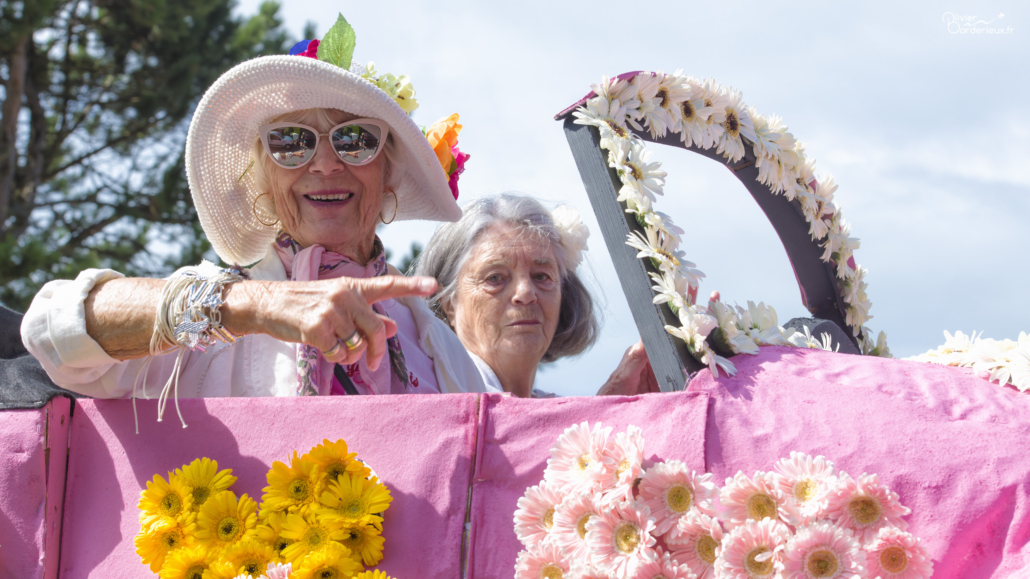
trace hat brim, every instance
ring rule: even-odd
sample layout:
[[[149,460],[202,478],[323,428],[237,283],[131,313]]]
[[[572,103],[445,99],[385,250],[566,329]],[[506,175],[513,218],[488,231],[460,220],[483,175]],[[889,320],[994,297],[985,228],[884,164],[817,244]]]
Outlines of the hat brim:
[[[255,199],[262,194],[248,169],[259,127],[288,112],[314,108],[337,109],[362,117],[381,119],[389,124],[396,151],[391,180],[395,182],[398,207],[395,220],[457,221],[462,214],[449,188],[446,175],[421,130],[390,96],[370,82],[347,70],[312,58],[295,56],[266,56],[241,63],[223,74],[205,93],[192,119],[187,137],[185,162],[188,181],[202,227],[219,257],[229,264],[249,265],[264,257],[279,227],[262,223],[254,211]]]

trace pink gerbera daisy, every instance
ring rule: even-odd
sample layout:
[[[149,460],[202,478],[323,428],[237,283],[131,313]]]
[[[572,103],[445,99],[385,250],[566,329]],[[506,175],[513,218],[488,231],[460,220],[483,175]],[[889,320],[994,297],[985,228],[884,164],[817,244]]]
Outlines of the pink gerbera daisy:
[[[879,530],[876,538],[866,548],[867,555],[866,564],[870,578],[895,579],[929,579],[933,572],[933,563],[918,538],[909,533],[896,528],[885,527]]]
[[[586,522],[587,542],[590,549],[593,566],[617,579],[623,579],[630,576],[640,564],[653,560],[658,557],[655,551],[654,522],[647,507],[636,501],[616,505]]]
[[[632,500],[635,480],[640,477],[643,462],[644,442],[642,431],[639,427],[630,425],[625,432],[616,433],[613,444],[608,446],[606,454],[608,461],[608,471],[600,489],[605,493],[602,502],[606,504],[617,501]]]
[[[268,563],[267,566],[265,576],[269,579],[289,579],[292,573],[292,563],[274,562],[276,563]]]
[[[567,579],[571,577],[569,561],[565,557],[561,549],[550,540],[545,540],[528,546],[528,550],[519,553],[515,567],[515,579]]]
[[[632,576],[632,579],[697,579],[697,576],[685,565],[681,565],[672,558],[668,552],[652,561],[640,565]]]
[[[786,500],[778,484],[779,474],[757,471],[753,479],[738,471],[734,477],[726,479],[726,484],[720,491],[720,501],[724,510],[722,519],[730,529],[741,524],[748,520],[761,520],[767,518],[788,520],[789,516],[785,508]]]
[[[724,534],[719,520],[696,511],[690,511],[666,537],[666,541],[673,550],[672,556],[680,563],[688,566],[699,579],[705,579],[713,574],[713,567],[720,550]]]
[[[568,496],[558,505],[554,518],[554,526],[551,533],[552,538],[558,546],[565,550],[571,561],[589,561],[589,552],[586,540],[587,528],[587,522],[593,517],[597,516],[601,511],[595,503],[592,493],[577,493]]]
[[[850,579],[865,579],[864,568],[864,555],[851,530],[824,522],[812,524],[799,528],[795,536],[787,543],[784,560],[784,579],[825,579],[829,578]]]
[[[578,566],[574,565],[568,579],[612,579],[612,577],[606,573],[598,570],[591,565],[584,565]]]
[[[711,512],[713,507],[712,501],[715,491],[715,485],[711,482],[712,474],[699,474],[687,468],[685,464],[676,460],[671,460],[664,463],[659,463],[646,470],[639,485],[640,498],[649,508],[656,521],[656,534],[663,534],[674,528],[683,517],[684,519],[692,506],[704,512]]]
[[[606,454],[611,428],[598,423],[591,429],[586,421],[580,424],[571,426],[560,436],[551,451],[544,474],[544,480],[552,482],[565,493],[572,492],[596,490],[607,475],[609,459]]]
[[[904,531],[907,527],[907,522],[900,517],[910,514],[911,510],[898,502],[898,495],[880,482],[877,474],[864,474],[856,480],[842,473],[837,485],[830,494],[827,514],[838,524],[852,529],[863,545],[873,541],[882,527],[894,526]]]
[[[781,458],[775,466],[775,470],[780,474],[779,487],[783,492],[789,517],[788,522],[794,525],[802,525],[812,520],[822,517],[828,505],[828,494],[835,486],[837,481],[835,465],[821,456],[812,457],[806,454],[792,451],[789,459]]]
[[[782,560],[785,546],[790,537],[790,532],[786,525],[776,519],[767,518],[757,521],[749,519],[731,531],[724,537],[720,552],[715,565],[716,575],[721,578],[732,579],[746,579],[781,578],[784,567]]]
[[[518,508],[514,513],[515,532],[520,541],[528,547],[549,537],[553,528],[557,505],[562,501],[562,496],[553,483],[543,482],[539,485],[528,488],[525,495],[518,500],[517,504]]]

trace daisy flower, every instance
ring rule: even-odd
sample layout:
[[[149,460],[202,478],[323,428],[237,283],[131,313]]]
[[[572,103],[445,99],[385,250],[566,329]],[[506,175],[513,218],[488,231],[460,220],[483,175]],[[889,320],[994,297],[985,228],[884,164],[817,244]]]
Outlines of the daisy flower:
[[[558,506],[562,501],[563,495],[558,489],[558,482],[549,482],[545,480],[539,485],[528,488],[525,495],[518,500],[517,509],[514,514],[515,532],[520,541],[528,547],[549,537],[553,531],[555,514]]]
[[[362,570],[361,564],[354,560],[346,547],[334,542],[330,542],[322,548],[308,555],[299,566],[292,575],[292,579],[332,579],[349,577]]]
[[[898,502],[898,495],[880,483],[878,474],[864,474],[856,480],[843,473],[829,496],[828,514],[837,524],[853,529],[863,545],[873,541],[881,528],[892,526],[904,531],[907,527],[907,522],[900,517],[910,514],[911,510]]]
[[[686,566],[701,579],[705,579],[714,576],[714,565],[720,550],[724,534],[719,520],[697,511],[689,511],[686,517],[680,519],[676,527],[666,535],[666,542],[673,550],[672,555],[677,562]]]
[[[627,111],[635,111],[639,108],[640,103],[636,98],[636,94],[631,85],[631,81],[626,79],[610,78],[604,74],[601,83],[596,84],[591,83],[590,88],[597,96],[609,101],[618,100],[626,107]]]
[[[881,331],[878,336],[876,343],[872,344],[871,333],[865,328],[863,328],[863,337],[862,346],[864,355],[877,356],[888,358],[893,358],[887,343],[885,332]]]
[[[520,551],[515,566],[515,579],[563,579],[570,574],[570,564],[562,549],[549,540],[545,540],[529,545],[528,550]]]
[[[390,492],[375,476],[368,480],[343,472],[337,480],[330,483],[327,491],[322,494],[321,504],[326,507],[318,511],[319,517],[343,523],[369,523],[380,525],[382,521],[382,514],[393,501]]]
[[[685,253],[677,249],[675,240],[660,235],[656,230],[648,228],[643,235],[638,231],[631,232],[627,237],[627,245],[638,250],[637,258],[650,258],[656,269],[664,273],[680,273],[683,268],[691,269],[694,264],[685,260]]]
[[[587,542],[591,552],[592,564],[597,568],[617,578],[625,578],[631,576],[638,566],[646,562],[653,561],[658,556],[655,550],[654,521],[647,507],[636,501],[616,505],[596,517],[591,517],[587,524]]]
[[[759,346],[747,333],[741,330],[741,323],[734,309],[718,300],[710,300],[708,304],[708,313],[716,318],[718,326],[711,334],[712,344],[736,354],[744,353],[751,354],[757,354]]]
[[[667,172],[660,170],[661,162],[650,162],[652,152],[646,149],[645,145],[639,140],[620,140],[614,142],[609,155],[609,166],[615,168],[624,184],[631,187],[646,197],[653,203],[656,199],[655,195],[662,195]]]
[[[192,509],[197,513],[201,506],[212,496],[229,488],[237,479],[232,473],[232,469],[226,469],[219,471],[217,462],[208,458],[201,458],[193,461],[181,469],[176,469],[173,479],[177,479],[192,496]]]
[[[696,575],[686,566],[678,563],[667,552],[660,557],[648,562],[644,563],[638,567],[635,573],[631,575],[632,579],[697,579]]]
[[[662,273],[648,272],[650,276],[655,283],[652,287],[655,293],[653,300],[655,304],[669,303],[674,312],[689,305],[687,301],[686,294],[690,286],[686,279],[673,273]]]
[[[783,569],[783,551],[790,536],[787,526],[775,519],[764,519],[759,521],[748,520],[728,533],[724,538],[715,565],[716,576],[721,578],[737,579],[781,578]]]
[[[596,569],[593,566],[586,564],[574,565],[567,577],[567,579],[612,579],[612,576]]]
[[[587,101],[584,106],[573,112],[576,124],[595,126],[600,132],[600,146],[605,149],[610,149],[613,145],[615,140],[622,139],[631,139],[635,137],[626,127],[626,107],[617,99],[609,100],[604,97],[596,97]]]
[[[701,147],[707,130],[708,120],[714,111],[713,107],[705,104],[705,90],[703,84],[689,75],[684,82],[691,87],[692,94],[690,98],[679,103],[678,109],[673,116],[674,120],[673,131],[679,133],[685,147],[697,146]]]
[[[190,511],[192,504],[192,496],[183,485],[180,477],[170,476],[168,482],[161,475],[155,475],[151,481],[147,481],[147,490],[141,491],[138,506],[140,512],[140,520],[143,527],[147,527],[154,519],[162,517],[178,517]]]
[[[204,503],[197,518],[197,528],[196,535],[200,542],[211,548],[221,548],[256,536],[257,504],[245,494],[238,498],[230,491],[220,491]]]
[[[676,121],[679,115],[680,103],[690,99],[693,95],[693,89],[686,81],[686,77],[682,74],[682,70],[678,70],[674,73],[667,75],[659,71],[654,78],[658,81],[654,96],[656,103],[655,109],[647,118],[649,129],[652,137],[664,137],[666,133],[676,125]]]
[[[345,535],[339,523],[328,521],[314,515],[287,514],[280,536],[293,542],[281,549],[281,555],[286,561],[296,563],[301,559],[323,548],[333,541],[342,541]]]
[[[292,563],[285,563],[278,562],[274,563],[269,563],[266,568],[265,576],[269,579],[290,579],[293,571],[292,567]]]
[[[211,566],[212,558],[207,549],[200,545],[180,548],[168,554],[160,571],[160,579],[203,579],[204,572]]]
[[[721,123],[723,130],[719,136],[717,152],[724,155],[732,162],[739,161],[744,155],[744,144],[741,137],[746,138],[749,142],[754,143],[757,137],[748,111],[743,102],[741,93],[733,89],[726,89],[726,102],[724,110],[725,119]]]
[[[393,579],[387,575],[383,572],[378,570],[372,570],[370,571],[365,571],[355,576],[354,575],[354,579]]]
[[[789,345],[783,334],[783,330],[778,324],[778,317],[774,308],[761,302],[757,304],[749,300],[747,309],[736,306],[741,327],[758,345]]]
[[[601,490],[604,494],[601,502],[606,504],[617,501],[632,500],[634,483],[640,475],[642,470],[644,441],[642,431],[639,427],[630,425],[625,432],[617,433],[607,451],[609,466],[606,479],[602,484]]]
[[[269,564],[273,562],[276,556],[275,551],[265,543],[255,539],[248,539],[239,542],[229,547],[224,551],[223,558],[231,564],[236,574],[244,574],[259,577]]]
[[[814,191],[811,184],[816,181],[814,173],[814,160],[806,158],[803,145],[800,143],[795,144],[795,155],[799,158],[798,163],[791,167],[791,170],[786,180],[786,186],[784,189],[784,195],[789,200],[797,198],[814,197]]]
[[[580,424],[571,426],[559,436],[555,446],[551,448],[544,475],[544,481],[552,483],[556,490],[563,492],[575,492],[579,490],[590,490],[598,488],[607,471],[606,456],[610,427],[603,427],[601,423],[596,423],[592,429],[586,421]]]
[[[650,72],[642,72],[633,77],[629,84],[618,93],[618,98],[623,101],[636,100],[639,104],[635,110],[627,110],[628,121],[637,131],[644,129],[637,121],[643,120],[645,125],[650,129],[655,123],[663,123],[667,126],[668,122],[665,117],[666,111],[657,107],[659,101],[657,94],[661,79],[657,74]]]
[[[159,517],[152,520],[148,529],[139,533],[134,539],[137,554],[141,557],[142,563],[149,566],[154,573],[159,572],[169,554],[183,547],[193,546],[194,540],[195,524],[191,515],[181,519],[170,517]]]
[[[276,556],[281,558],[283,549],[295,541],[282,536],[283,525],[286,520],[287,514],[280,512],[269,512],[264,520],[262,524],[257,525],[256,530],[257,537],[262,541],[271,546]]]
[[[822,517],[828,505],[828,494],[837,484],[836,470],[833,463],[821,456],[812,457],[803,453],[792,451],[789,458],[781,458],[774,467],[780,475],[779,486],[786,499],[786,508],[789,515],[788,522],[796,526]]]
[[[318,464],[307,456],[300,458],[295,450],[288,466],[281,461],[275,461],[266,476],[268,484],[263,490],[262,508],[272,511],[284,511],[288,509],[292,512],[299,507],[305,514],[310,509],[317,508],[319,495],[321,494],[321,477]]]
[[[705,122],[705,131],[700,145],[705,149],[715,147],[719,142],[724,131],[723,124],[726,120],[726,108],[728,101],[728,93],[712,79],[707,79],[702,83],[704,107],[713,110]]]
[[[933,563],[919,539],[908,533],[896,528],[886,527],[880,530],[874,540],[866,546],[866,566],[870,578],[895,579],[929,579],[933,572]]]
[[[685,517],[691,508],[695,507],[703,512],[711,512],[714,507],[712,499],[716,491],[710,474],[699,474],[687,468],[685,464],[677,460],[670,460],[663,463],[658,463],[645,471],[640,483],[640,499],[649,509],[656,522],[656,534],[664,534],[677,525],[681,519]]]
[[[732,528],[743,524],[748,520],[778,519],[787,520],[789,516],[786,510],[786,500],[778,484],[778,474],[758,471],[753,479],[739,471],[734,477],[726,479],[725,486],[721,489],[720,502],[723,508],[723,520]]]
[[[236,573],[231,563],[218,556],[211,564],[204,576],[204,579],[240,579],[241,576],[245,579],[254,579],[247,575],[240,575]]]
[[[346,442],[342,439],[332,442],[324,438],[323,443],[311,449],[302,459],[310,460],[317,464],[324,477],[330,481],[336,480],[341,473],[348,472],[361,478],[367,478],[371,474],[369,469],[361,461],[356,458],[356,453],[349,452]]]
[[[705,342],[707,337],[718,324],[717,320],[703,311],[697,306],[688,306],[680,309],[677,313],[681,326],[677,327],[669,325],[665,326],[666,331],[685,342],[693,355],[707,357],[711,350]],[[708,358],[703,361],[710,366],[712,372],[716,373],[716,368],[712,359]]]
[[[784,554],[784,579],[817,579],[824,578],[847,579],[865,579],[865,556],[851,531],[826,522],[822,522],[800,527],[794,537],[787,543]]]
[[[558,505],[554,517],[554,525],[550,536],[557,546],[563,549],[571,561],[589,560],[589,554],[586,538],[588,521],[599,514],[601,510],[595,502],[593,492],[582,492],[569,495]]]
[[[341,531],[344,537],[339,541],[350,550],[351,556],[355,561],[362,562],[367,566],[373,566],[379,563],[383,557],[383,549],[385,540],[381,535],[381,530],[374,525],[359,523],[342,524]]]

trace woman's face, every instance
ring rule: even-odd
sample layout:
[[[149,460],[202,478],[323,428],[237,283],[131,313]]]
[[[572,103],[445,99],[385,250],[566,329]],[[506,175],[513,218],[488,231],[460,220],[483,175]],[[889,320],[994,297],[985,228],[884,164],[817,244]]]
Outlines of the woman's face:
[[[519,359],[519,363],[537,365],[550,345],[558,323],[561,299],[561,286],[556,256],[550,241],[539,236],[527,234],[506,224],[494,224],[482,233],[460,273],[455,296],[451,303],[445,305],[445,313],[465,347],[496,369],[502,358]]]
[[[328,138],[323,134],[320,138],[315,157],[300,169],[287,169],[270,162],[269,179],[277,213],[283,229],[304,247],[317,243],[353,258],[364,259],[368,255],[354,255],[355,251],[365,252],[370,251],[376,224],[383,204],[386,155],[381,152],[372,162],[360,166],[343,163],[331,148]],[[332,110],[328,112],[334,123],[306,123],[324,133],[337,124],[357,117],[344,112]]]

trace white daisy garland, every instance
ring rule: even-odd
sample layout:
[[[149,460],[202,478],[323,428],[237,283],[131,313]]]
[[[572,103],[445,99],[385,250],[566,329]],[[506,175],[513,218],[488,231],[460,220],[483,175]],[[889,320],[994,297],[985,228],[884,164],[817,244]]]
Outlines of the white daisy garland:
[[[778,116],[765,117],[744,103],[740,92],[709,79],[701,81],[678,71],[671,74],[641,72],[631,79],[603,78],[601,83],[590,85],[596,95],[573,113],[577,123],[598,127],[602,148],[608,151],[608,165],[617,170],[623,184],[617,195],[628,213],[634,214],[645,233],[632,233],[626,242],[660,271],[652,274],[655,304],[666,303],[679,318],[680,326],[665,326],[668,332],[685,341],[691,354],[717,374],[719,368],[729,375],[736,373],[733,363],[717,354],[705,340],[712,334],[722,348],[735,354],[756,354],[760,345],[777,345],[829,349],[830,336],[813,337],[806,327],[804,333],[780,327],[774,310],[761,303],[735,309],[714,300],[706,308],[693,303],[702,274],[680,249],[682,230],[674,226],[670,217],[653,209],[658,195],[662,195],[666,174],[631,128],[658,137],[671,133],[679,134],[684,145],[714,148],[733,163],[743,158],[746,144],[753,146],[760,180],[774,193],[798,201],[810,227],[810,234],[824,249],[822,260],[835,266],[839,291],[846,306],[846,322],[851,325],[864,354],[891,357],[883,331],[874,342],[866,323],[870,318],[864,270],[854,262],[853,253],[861,243],[850,235],[850,227],[832,198],[837,187],[831,176],[815,179],[814,164]]]
[[[953,335],[945,331],[946,342],[941,346],[924,354],[906,358],[909,360],[970,368],[977,372],[986,373],[990,381],[998,381],[1000,385],[1011,384],[1021,391],[1030,390],[1030,334],[1021,332],[1017,341],[1007,339],[999,341],[992,339],[985,339],[973,332],[972,336],[967,336],[960,331]]]

